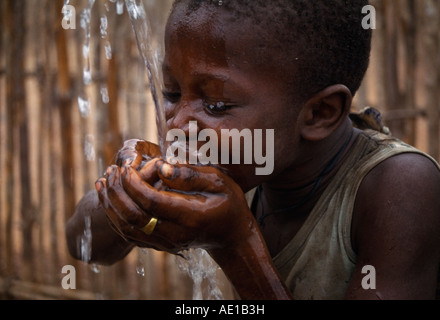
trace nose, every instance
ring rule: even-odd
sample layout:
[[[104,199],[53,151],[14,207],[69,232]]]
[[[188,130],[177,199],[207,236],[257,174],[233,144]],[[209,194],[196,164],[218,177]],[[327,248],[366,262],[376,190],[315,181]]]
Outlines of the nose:
[[[183,130],[188,137],[189,133],[189,125],[190,121],[197,121],[195,115],[195,111],[190,102],[180,101],[180,102],[167,107],[166,114],[167,121],[167,125],[169,130],[177,128]]]

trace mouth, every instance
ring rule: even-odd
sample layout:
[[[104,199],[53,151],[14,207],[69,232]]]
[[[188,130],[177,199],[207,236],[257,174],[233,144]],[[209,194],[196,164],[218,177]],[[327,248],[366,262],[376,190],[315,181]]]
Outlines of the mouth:
[[[168,148],[166,156],[166,160],[171,163],[188,164],[189,161],[191,164],[193,159],[199,159],[200,155],[201,155],[198,149],[197,145],[198,141],[187,137],[185,142],[177,140],[173,141]]]

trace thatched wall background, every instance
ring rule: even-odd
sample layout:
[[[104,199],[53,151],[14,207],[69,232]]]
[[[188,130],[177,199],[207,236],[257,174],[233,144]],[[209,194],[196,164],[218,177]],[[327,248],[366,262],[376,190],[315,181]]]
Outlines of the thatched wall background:
[[[118,14],[116,7],[120,0],[96,0],[91,13],[91,35],[90,44],[92,83],[84,86],[82,74],[85,61],[81,53],[86,34],[80,25],[80,15],[89,3],[85,0],[69,1],[76,9],[76,30],[64,30],[61,25],[63,0],[0,0],[0,276],[0,298],[77,298],[159,299],[192,298],[192,282],[178,271],[173,256],[148,250],[135,250],[123,261],[111,267],[99,267],[98,274],[89,266],[70,258],[67,252],[64,234],[64,225],[77,202],[111,163],[115,153],[127,138],[156,139],[155,112],[152,104],[143,63],[140,59],[126,10]],[[371,66],[361,90],[356,98],[355,108],[371,105],[381,110],[387,125],[396,136],[439,159],[440,88],[440,3],[436,0],[372,0],[377,12],[377,27],[375,31]],[[169,9],[170,0],[144,0],[159,42],[164,21]],[[77,290],[65,290],[61,288],[62,267],[68,264],[74,265],[77,271]],[[90,100],[90,112],[80,112],[78,96]],[[108,20],[107,36],[100,37],[100,19],[104,14]],[[109,42],[112,50],[111,58],[107,57],[105,50]],[[144,275],[135,270],[145,267]]]

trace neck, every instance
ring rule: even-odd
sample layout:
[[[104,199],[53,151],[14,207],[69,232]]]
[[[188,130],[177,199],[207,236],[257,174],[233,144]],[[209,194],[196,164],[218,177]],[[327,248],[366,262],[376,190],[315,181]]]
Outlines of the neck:
[[[336,131],[329,138],[317,143],[308,143],[304,142],[301,148],[302,161],[286,170],[276,178],[262,185],[262,191],[261,198],[265,213],[266,214],[276,211],[283,210],[287,212],[294,211],[298,213],[306,211],[311,209],[330,181],[339,168],[359,132],[353,128],[349,119]]]

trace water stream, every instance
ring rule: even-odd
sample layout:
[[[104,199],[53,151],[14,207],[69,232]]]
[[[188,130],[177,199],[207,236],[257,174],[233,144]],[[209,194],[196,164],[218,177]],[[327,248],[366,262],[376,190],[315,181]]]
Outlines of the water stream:
[[[196,248],[198,249],[190,249],[181,252],[182,256],[176,256],[176,261],[177,265],[181,271],[187,273],[193,281],[193,300],[223,300],[224,298],[221,290],[219,289],[217,281],[217,271],[221,269],[204,249]]]
[[[156,119],[158,131],[160,149],[163,156],[165,158],[167,148],[166,141],[167,126],[164,107],[164,100],[162,94],[162,83],[163,83],[160,70],[160,51],[154,49],[152,42],[152,32],[145,9],[141,0],[126,0],[126,5],[127,9],[133,29],[140,54],[144,62],[149,82],[150,89],[156,110]]]

